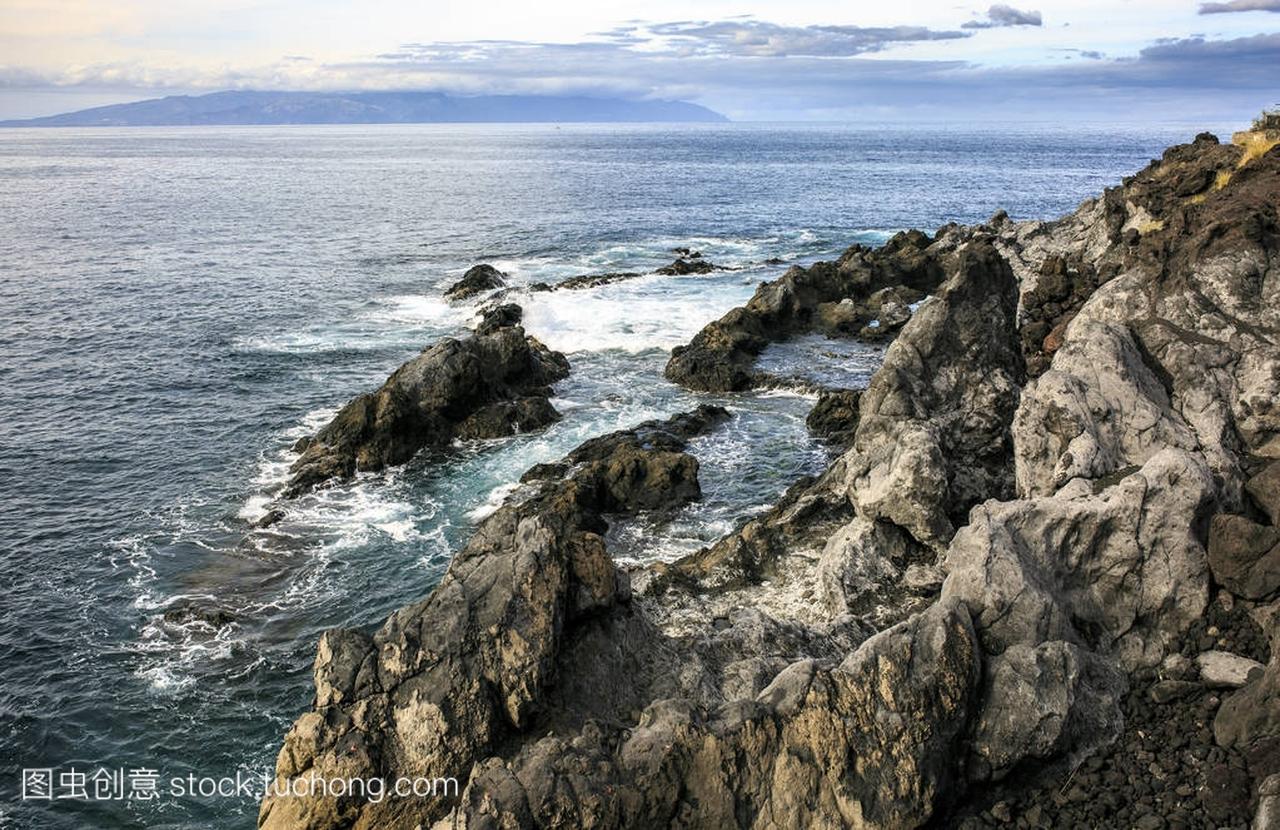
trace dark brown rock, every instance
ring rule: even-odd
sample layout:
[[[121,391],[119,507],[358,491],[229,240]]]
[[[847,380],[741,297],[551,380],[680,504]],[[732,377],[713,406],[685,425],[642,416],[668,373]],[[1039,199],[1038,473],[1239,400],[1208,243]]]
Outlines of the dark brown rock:
[[[405,462],[425,446],[444,446],[457,437],[486,438],[506,436],[517,430],[539,428],[559,417],[549,403],[550,385],[568,375],[568,361],[514,326],[460,340],[447,338],[400,367],[376,393],[360,395],[345,406],[332,421],[304,444],[301,455],[291,468],[292,477],[283,495],[292,498],[330,479],[347,479],[358,471],[375,470]]]
[[[1250,599],[1262,599],[1276,592],[1280,587],[1280,529],[1259,524],[1243,516],[1219,513],[1210,524],[1208,553],[1210,567],[1216,580],[1237,595]]]
[[[487,308],[482,311],[482,318],[475,330],[477,334],[491,334],[502,328],[506,328],[520,324],[523,316],[523,309],[519,305],[512,303],[506,303]]]
[[[852,246],[834,263],[820,262],[806,268],[794,265],[779,279],[761,284],[750,301],[703,328],[688,345],[675,348],[665,370],[666,378],[689,388],[704,391],[740,391],[760,382],[760,376],[751,370],[757,356],[770,343],[801,332],[830,327],[839,332],[852,331],[854,321],[840,305],[842,300],[864,300],[880,289],[900,286],[919,292],[930,291],[942,282],[944,269],[938,258],[926,252],[932,239],[918,230],[898,234],[880,249]]]
[[[806,419],[806,425],[812,434],[838,445],[846,446],[852,442],[858,423],[860,391],[854,390],[830,390],[822,393]]]
[[[479,264],[469,269],[460,280],[449,288],[445,293],[446,300],[463,300],[491,290],[502,288],[506,286],[505,275],[489,264]]]
[[[1246,485],[1246,490],[1258,505],[1270,519],[1273,526],[1280,526],[1280,460],[1272,460],[1260,472],[1250,478]]]

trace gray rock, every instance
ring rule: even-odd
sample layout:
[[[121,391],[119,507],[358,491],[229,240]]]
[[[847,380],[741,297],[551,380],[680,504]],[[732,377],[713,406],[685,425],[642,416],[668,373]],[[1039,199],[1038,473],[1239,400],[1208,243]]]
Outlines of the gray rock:
[[[1052,640],[1033,647],[1019,644],[990,659],[986,668],[983,705],[975,727],[971,750],[975,759],[971,766],[985,776],[1000,778],[1024,760],[1071,759],[1072,755],[1108,742],[1123,722],[1119,704],[1128,680],[1110,663],[1070,643]]]
[[[1200,653],[1196,658],[1201,680],[1207,686],[1218,688],[1240,688],[1248,682],[1253,671],[1262,672],[1263,665],[1254,660],[1224,651],[1212,650]]]
[[[940,551],[973,505],[985,499],[1012,495],[1010,424],[1017,404],[1024,369],[1014,330],[1017,287],[1010,269],[988,243],[976,242],[960,251],[954,273],[915,315],[887,351],[883,364],[860,399],[860,419],[853,447],[842,460],[846,473],[846,488],[860,516],[890,522],[906,530],[917,542]]]
[[[1002,503],[989,502],[974,509],[970,524],[957,533],[946,556],[948,578],[942,593],[966,601],[986,651],[997,654],[1018,643],[1031,645],[1053,640],[1087,643],[1128,670],[1158,665],[1184,629],[1201,616],[1208,602],[1208,567],[1196,525],[1213,503],[1214,483],[1202,460],[1180,449],[1167,449],[1152,457],[1142,469],[1096,495],[1086,486],[1053,496]]]

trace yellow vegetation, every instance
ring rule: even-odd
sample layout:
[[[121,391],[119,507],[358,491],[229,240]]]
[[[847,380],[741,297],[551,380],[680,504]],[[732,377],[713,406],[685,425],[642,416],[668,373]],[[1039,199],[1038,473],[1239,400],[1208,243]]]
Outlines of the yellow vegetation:
[[[1236,167],[1243,167],[1252,161],[1262,156],[1280,143],[1280,135],[1275,131],[1267,131],[1251,133],[1243,136],[1243,140],[1235,141],[1242,146],[1244,151]]]

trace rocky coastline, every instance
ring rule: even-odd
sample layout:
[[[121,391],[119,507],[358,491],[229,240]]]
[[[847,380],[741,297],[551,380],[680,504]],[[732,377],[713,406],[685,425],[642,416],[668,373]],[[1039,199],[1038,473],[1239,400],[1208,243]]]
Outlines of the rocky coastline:
[[[392,615],[378,631],[332,630],[321,638],[314,667],[315,699],[286,735],[275,767],[279,786],[305,777],[457,776],[462,792],[446,799],[269,796],[261,805],[260,828],[787,827],[1280,827],[1280,653],[1273,647],[1280,611],[1280,150],[1224,144],[1204,133],[1057,221],[1016,221],[1001,213],[982,225],[900,233],[879,249],[855,245],[834,262],[792,268],[673,352],[665,376],[695,392],[736,393],[780,382],[754,365],[766,346],[806,332],[887,342],[883,364],[864,390],[826,390],[810,415],[810,428],[840,451],[821,476],[795,482],[777,504],[704,549],[671,564],[619,567],[604,542],[610,524],[674,510],[701,495],[691,441],[732,417],[715,405],[586,441],[559,462],[532,468],[499,510],[482,521],[432,594]],[[569,363],[525,333],[500,273],[473,269],[456,289],[459,300],[497,291],[473,335],[432,346],[302,444],[288,495],[407,459],[425,446],[539,427],[556,417],[547,397]],[[684,251],[672,274],[709,267]]]

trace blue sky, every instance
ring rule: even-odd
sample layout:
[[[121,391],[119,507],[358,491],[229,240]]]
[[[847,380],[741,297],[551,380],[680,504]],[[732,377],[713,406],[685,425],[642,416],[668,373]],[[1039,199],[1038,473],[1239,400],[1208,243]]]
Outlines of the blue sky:
[[[1026,0],[1012,5],[958,2],[838,3],[821,0],[620,3],[609,0],[382,2],[197,0],[4,0],[0,37],[0,118],[36,116],[106,103],[237,88],[311,90],[424,89],[457,93],[577,94],[693,100],[740,120],[892,120],[978,118],[1056,118],[1205,121],[1241,118],[1280,99],[1280,0],[1188,2]]]

